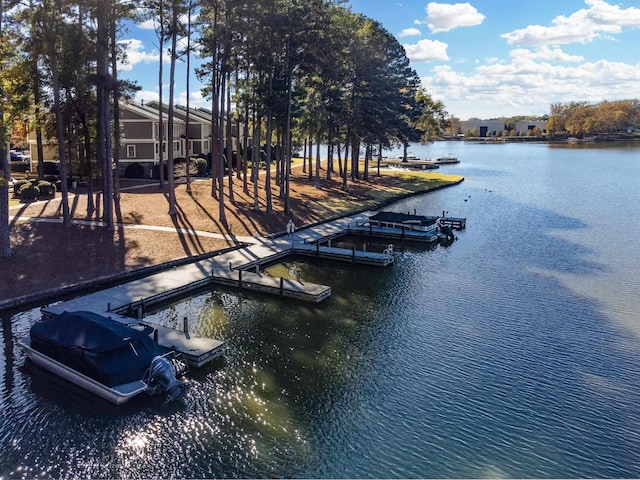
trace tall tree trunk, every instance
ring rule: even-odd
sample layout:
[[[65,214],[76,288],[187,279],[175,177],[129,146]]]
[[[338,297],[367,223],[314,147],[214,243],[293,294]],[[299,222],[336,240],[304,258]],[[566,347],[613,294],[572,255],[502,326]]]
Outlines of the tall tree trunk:
[[[258,177],[259,173],[260,157],[260,127],[262,120],[261,116],[254,112],[254,121],[252,135],[252,145],[251,149],[253,162],[252,167],[252,177],[253,187],[254,205],[253,207],[254,211],[259,211],[259,181]]]
[[[306,158],[307,152],[307,144],[308,140],[305,136],[304,142],[303,153],[303,166],[302,171],[303,173],[307,173],[307,162]]]
[[[370,160],[372,156],[372,145],[369,143],[366,144],[365,156],[365,160],[363,177],[365,181],[369,180],[368,172]]]
[[[352,169],[351,176],[352,180],[360,179],[359,168],[359,154],[361,142],[359,137],[354,136],[353,140],[352,151]]]
[[[248,134],[248,125],[250,113],[248,103],[245,109],[243,132],[243,156],[242,154],[243,162],[243,191],[245,194],[249,194],[248,183],[248,176],[247,172],[248,166],[248,155],[249,151]]]
[[[118,74],[117,65],[118,59],[116,31],[116,5],[112,4],[111,10],[110,27],[111,53],[111,66],[113,87],[112,91],[113,99],[113,158],[115,168],[113,172],[113,200],[116,214],[116,218],[119,223],[122,223],[122,215],[120,207],[120,158],[121,138],[120,115],[120,89],[118,86]]]
[[[177,40],[178,12],[177,5],[172,4],[172,19],[171,23],[172,29],[171,36],[170,59],[169,101],[168,108],[168,120],[167,147],[168,151],[167,168],[168,199],[169,207],[168,213],[171,217],[176,215],[175,179],[174,170],[173,145],[174,133],[174,108],[175,76],[175,66],[177,58]]]
[[[348,172],[349,154],[350,136],[350,132],[348,129],[347,132],[345,142],[345,150],[344,161],[342,181],[342,187],[345,192],[348,188],[347,180],[348,178]]]
[[[234,182],[233,175],[234,173],[233,158],[232,125],[231,110],[231,72],[227,72],[226,102],[225,123],[225,144],[228,167],[228,183],[229,201],[232,205],[235,203],[233,187]]]
[[[192,5],[190,1],[188,9],[187,30],[186,64],[186,105],[185,128],[185,157],[186,179],[186,193],[191,194],[192,192],[191,187],[190,164],[190,158],[191,154],[190,147],[190,78],[191,75],[190,64],[191,34],[191,19]]]
[[[9,217],[9,188],[10,174],[9,155],[6,149],[7,137],[7,131],[4,121],[4,104],[0,101],[0,164],[1,168],[0,187],[0,257],[7,257],[12,254],[10,238]],[[4,0],[0,0],[0,32],[2,32],[4,15]],[[4,62],[0,62],[0,78],[4,73],[5,66]],[[0,81],[0,98],[4,98],[4,89]]]
[[[309,141],[309,163],[308,180],[310,183],[313,179],[313,136],[311,132],[310,131],[308,135]]]
[[[316,170],[315,177],[315,186],[319,188],[320,186],[320,162],[321,164],[320,154],[321,132],[319,131],[317,135],[316,146],[316,157],[315,172]]]
[[[218,160],[218,192],[219,214],[219,220],[222,225],[226,227],[228,226],[226,218],[224,195],[224,179],[225,157],[223,153],[223,139],[224,123],[225,109],[224,105],[226,70],[225,62],[223,59],[223,64],[221,68],[220,79],[220,84],[218,94],[218,100],[220,105],[219,109],[218,130],[217,135],[218,147],[220,154]]]
[[[212,76],[211,129],[211,151],[210,155],[211,165],[211,195],[214,199],[218,199],[218,186],[220,163],[220,157],[222,153],[220,150],[219,127],[219,107],[218,96],[219,92],[218,87],[219,78],[217,73],[213,71]]]
[[[68,197],[67,172],[67,160],[65,146],[64,123],[61,106],[60,95],[60,85],[57,61],[57,57],[54,53],[50,59],[51,66],[52,82],[54,101],[54,111],[56,122],[56,135],[57,139],[61,181],[61,200],[63,216],[63,225],[67,227],[71,226],[71,221]]]
[[[271,178],[271,170],[272,148],[273,113],[269,106],[267,113],[266,138],[266,147],[265,151],[266,161],[265,184],[266,202],[266,212],[271,214],[273,210],[272,205]]]
[[[165,35],[163,13],[164,15],[164,5],[163,0],[160,0],[158,5],[159,13],[158,15],[160,24],[159,27],[159,59],[158,82],[159,93],[158,124],[158,131],[159,153],[158,157],[159,179],[159,186],[163,191],[165,186],[164,167],[165,138],[163,124],[164,123],[163,116],[163,63]]]
[[[97,100],[98,116],[98,158],[102,161],[103,183],[103,220],[109,230],[114,230],[113,207],[113,179],[112,156],[112,143],[111,139],[109,93],[111,89],[111,80],[108,68],[108,20],[110,15],[105,4],[107,0],[99,0],[97,4],[97,75],[98,79],[97,88],[98,102]]]

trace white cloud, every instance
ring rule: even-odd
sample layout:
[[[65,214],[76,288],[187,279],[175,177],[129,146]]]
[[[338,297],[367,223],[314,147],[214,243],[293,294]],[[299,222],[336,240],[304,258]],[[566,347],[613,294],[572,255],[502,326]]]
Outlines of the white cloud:
[[[211,108],[211,101],[204,98],[202,95],[201,91],[198,89],[194,91],[190,91],[189,96],[189,104],[190,108],[199,108],[197,107]],[[186,95],[186,91],[182,91],[177,95],[176,104],[186,106],[186,101],[187,97]]]
[[[481,24],[485,17],[483,14],[479,13],[477,9],[468,3],[463,3],[449,4],[430,2],[426,8],[427,16],[425,20],[415,23],[420,23],[427,24],[432,33],[445,32],[454,29],[458,27],[473,26]]]
[[[134,100],[137,104],[144,103],[148,103],[152,101],[159,101],[159,95],[157,90],[153,91],[149,90],[142,90],[135,93]],[[166,102],[167,101],[163,99]]]
[[[148,52],[144,51],[145,47],[142,41],[138,39],[128,39],[120,41],[120,44],[124,46],[126,57],[124,63],[119,64],[119,69],[123,71],[128,71],[133,69],[137,65],[141,63],[151,63],[159,61],[159,55],[157,51]]]
[[[431,61],[437,60],[444,61],[449,60],[449,58],[446,51],[448,46],[445,42],[424,39],[419,41],[417,44],[405,44],[403,46],[409,59],[414,62]]]
[[[443,99],[446,109],[463,120],[472,116],[487,118],[502,116],[548,114],[550,104],[558,102],[581,101],[596,102],[629,98],[640,81],[640,66],[602,60],[595,62],[585,62],[570,66],[555,65],[538,59],[534,51],[527,55],[523,52],[519,55],[512,55],[510,63],[483,64],[469,74],[456,71],[449,65],[439,65],[432,68],[429,75],[422,78],[423,87],[435,98]]]
[[[155,30],[156,25],[153,19],[149,19],[135,25],[139,28],[143,30]]]
[[[605,38],[612,34],[620,33],[623,27],[635,28],[640,27],[640,8],[631,7],[623,9],[616,5],[612,5],[603,0],[584,0],[589,8],[579,10],[569,16],[559,16],[552,20],[553,26],[532,25],[500,35],[510,44],[517,45],[530,45],[535,46],[569,44],[578,42],[583,43],[591,41],[597,38]]]
[[[584,57],[579,55],[571,55],[564,52],[558,48],[554,48],[552,49],[547,46],[537,47],[534,51],[527,49],[515,49],[510,52],[510,58],[514,61],[519,58],[526,58],[532,60],[543,60],[553,62],[580,62],[584,61]]]
[[[406,28],[401,31],[398,35],[400,38],[412,36],[420,36],[421,34],[420,30],[416,28]]]

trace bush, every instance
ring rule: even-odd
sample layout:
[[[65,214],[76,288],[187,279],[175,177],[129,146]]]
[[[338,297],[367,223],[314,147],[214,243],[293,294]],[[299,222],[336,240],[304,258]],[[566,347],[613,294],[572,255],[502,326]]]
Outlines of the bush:
[[[158,181],[160,177],[159,172],[160,174],[159,164],[155,165],[153,165],[152,170],[152,178]],[[168,180],[168,174],[167,163],[165,162],[163,164],[164,178]]]
[[[199,157],[194,159],[193,163],[195,166],[197,170],[197,175],[200,176],[206,176],[209,172],[209,166],[206,158],[203,158]]]
[[[21,187],[19,191],[20,198],[23,202],[35,200],[38,196],[40,192],[39,188],[31,182],[28,182]]]
[[[140,179],[144,177],[145,172],[144,168],[141,164],[136,162],[128,165],[125,170],[125,177],[133,179]]]
[[[19,196],[20,190],[24,185],[33,183],[29,180],[27,179],[23,179],[15,182],[13,186],[13,191],[15,197]]]
[[[47,175],[58,176],[60,175],[59,168],[58,164],[56,162],[46,161],[44,162],[43,163],[43,175]]]
[[[40,195],[48,197],[50,197],[54,196],[56,191],[56,187],[51,183],[47,181],[43,180],[39,182],[38,181],[37,188],[39,189]]]
[[[27,162],[19,161],[17,162],[11,162],[10,165],[10,171],[14,173],[23,173],[29,169],[29,165]]]

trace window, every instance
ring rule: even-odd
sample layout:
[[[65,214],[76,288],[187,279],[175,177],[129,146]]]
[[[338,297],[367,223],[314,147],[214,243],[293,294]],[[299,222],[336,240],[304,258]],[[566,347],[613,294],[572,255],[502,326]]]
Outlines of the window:
[[[127,157],[130,158],[135,158],[136,156],[136,146],[134,145],[127,145]]]

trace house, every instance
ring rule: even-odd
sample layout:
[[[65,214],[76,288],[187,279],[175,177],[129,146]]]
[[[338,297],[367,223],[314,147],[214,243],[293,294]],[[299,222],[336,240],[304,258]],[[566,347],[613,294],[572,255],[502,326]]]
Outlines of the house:
[[[162,136],[165,140],[160,144],[159,111],[151,107],[127,102],[121,104],[120,113],[121,132],[120,147],[120,174],[123,175],[130,164],[137,163],[143,166],[147,178],[152,176],[153,166],[159,164],[161,156],[164,161],[168,160],[170,153],[174,158],[182,155],[183,149],[181,136],[186,130],[186,126],[182,120],[174,118],[173,137],[168,146],[166,138],[168,130],[167,116],[163,114]]]
[[[119,175],[124,176],[129,166],[137,163],[143,167],[145,178],[152,178],[154,167],[160,163],[160,157],[166,162],[171,154],[173,159],[183,157],[187,154],[187,142],[189,142],[188,151],[190,156],[201,156],[206,158],[210,156],[212,140],[211,113],[201,109],[189,109],[189,131],[187,136],[187,109],[179,105],[174,108],[173,129],[173,137],[169,143],[166,139],[168,130],[168,106],[163,104],[162,133],[162,146],[160,141],[159,116],[160,104],[152,101],[147,104],[128,102],[121,102],[120,107],[120,118],[121,132],[119,154]],[[57,139],[44,140],[43,151],[43,161],[58,163]],[[35,132],[31,131],[29,137],[31,159],[37,159]],[[233,148],[236,149],[238,144],[237,138],[233,137]]]

